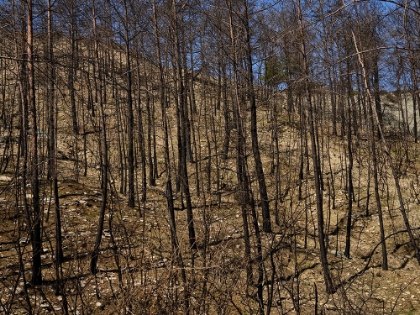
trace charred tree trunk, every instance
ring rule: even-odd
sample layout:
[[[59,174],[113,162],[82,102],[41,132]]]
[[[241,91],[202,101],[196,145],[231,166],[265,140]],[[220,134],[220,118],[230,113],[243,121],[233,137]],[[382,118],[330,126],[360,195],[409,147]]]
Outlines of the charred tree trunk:
[[[262,210],[263,224],[263,231],[269,234],[272,230],[271,225],[269,203],[264,172],[261,159],[258,136],[257,125],[257,114],[256,99],[254,87],[251,42],[251,38],[249,22],[249,17],[247,0],[243,0],[243,20],[245,32],[245,48],[247,74],[246,72],[247,80],[247,91],[249,95],[251,114],[251,135],[253,155],[254,156],[256,173],[259,186],[260,198],[261,198],[260,202]]]
[[[52,27],[53,22],[52,15],[52,5],[51,0],[47,0],[47,9],[48,19],[47,23],[48,35],[47,45],[48,77],[47,98],[48,100],[48,179],[52,187],[54,199],[55,219],[55,228],[56,232],[55,241],[55,259],[56,279],[57,283],[56,288],[56,294],[63,294],[63,289],[61,279],[61,265],[63,260],[61,221],[60,205],[58,185],[57,170],[56,137],[57,124],[56,119],[57,107],[56,109],[55,90],[55,72]],[[66,308],[66,303],[63,304]]]
[[[179,174],[178,174],[182,191],[185,196],[186,204],[188,230],[190,247],[193,249],[197,249],[194,223],[191,198],[189,183],[187,164],[187,160],[190,153],[189,132],[188,128],[189,128],[186,94],[186,90],[184,82],[183,67],[181,45],[178,32],[179,32],[178,17],[175,0],[172,0],[172,16],[174,43],[174,52],[176,68],[176,74],[178,85],[177,95],[178,103],[177,109],[180,129],[178,139],[180,142],[178,143],[179,149]]]
[[[154,37],[156,48],[156,57],[158,61],[159,79],[159,97],[161,109],[163,133],[164,137],[164,154],[166,177],[166,182],[165,195],[167,203],[172,249],[176,265],[180,268],[182,281],[184,285],[184,310],[185,314],[189,315],[190,296],[189,289],[187,285],[187,280],[186,273],[181,250],[180,249],[177,233],[174,206],[172,184],[172,173],[170,160],[171,160],[169,148],[169,133],[168,118],[166,108],[165,83],[163,66],[161,60],[161,52],[159,34],[157,10],[155,0],[153,2],[153,13]]]
[[[74,10],[75,10],[74,4],[72,2],[70,10],[71,10],[70,15],[70,51],[71,49],[70,56],[70,68],[68,71],[68,87],[70,98],[71,110],[72,120],[73,132],[76,136],[79,132],[79,126],[77,116],[77,111],[75,93],[74,80],[76,69],[77,64],[76,43],[76,18]]]
[[[94,51],[97,74],[94,79],[98,82],[94,85],[99,87],[98,95],[100,127],[100,143],[99,143],[101,158],[101,163],[100,167],[101,171],[101,188],[102,198],[98,222],[96,239],[95,240],[94,248],[91,254],[90,267],[91,274],[96,274],[98,271],[97,265],[103,230],[104,226],[105,214],[107,206],[108,190],[108,171],[109,167],[108,162],[108,149],[107,145],[106,122],[105,113],[104,111],[103,92],[101,88],[103,82],[102,77],[102,71],[99,62],[100,59],[96,26],[97,26],[96,20],[97,20],[95,5],[95,0],[91,0],[92,6],[92,15],[94,39]]]
[[[231,0],[226,0],[229,12],[229,28],[231,44],[231,53],[234,81],[233,79],[234,89],[234,102],[233,100],[234,121],[236,129],[236,171],[238,184],[237,187],[236,198],[241,206],[244,234],[244,256],[246,263],[247,285],[247,291],[253,282],[253,274],[249,226],[248,219],[248,210],[251,200],[251,192],[249,191],[250,185],[246,165],[245,140],[241,110],[240,91],[240,87],[238,79],[238,52],[236,44],[237,39],[235,35],[235,29],[234,14]]]
[[[127,1],[124,1],[124,23],[125,57],[127,88],[127,115],[128,123],[127,121],[128,153],[128,207],[134,207],[135,203],[135,187],[134,183],[135,179],[134,146],[134,115],[133,111],[132,82],[131,55],[130,50],[131,50],[130,43],[130,34],[128,22],[128,12]]]
[[[35,74],[34,65],[33,42],[33,13],[32,0],[27,0],[27,57],[28,85],[29,108],[31,128],[31,138],[30,142],[31,152],[31,165],[32,205],[33,209],[32,216],[31,234],[32,250],[32,277],[31,281],[33,285],[38,285],[42,284],[42,267],[41,263],[42,241],[41,221],[42,221],[40,205],[40,191],[39,174],[38,151],[38,133],[37,112],[35,94]]]
[[[305,90],[308,109],[310,139],[311,138],[312,159],[314,171],[316,198],[318,237],[320,249],[320,257],[327,294],[335,293],[337,289],[333,283],[328,263],[326,241],[325,233],[324,229],[323,196],[321,181],[322,176],[319,152],[317,147],[317,143],[314,116],[314,107],[312,103],[311,89],[309,85],[309,73],[304,30],[303,25],[303,19],[301,9],[301,2],[298,0],[298,19],[301,36],[301,51],[302,55]]]
[[[346,238],[345,251],[344,253],[347,258],[350,258],[351,234],[351,230],[352,220],[354,192],[353,185],[353,178],[352,180],[353,172],[353,158],[352,135],[352,116],[350,100],[348,100],[347,104],[348,108],[347,113],[347,152],[348,156],[347,175],[347,201],[348,199],[347,211]]]

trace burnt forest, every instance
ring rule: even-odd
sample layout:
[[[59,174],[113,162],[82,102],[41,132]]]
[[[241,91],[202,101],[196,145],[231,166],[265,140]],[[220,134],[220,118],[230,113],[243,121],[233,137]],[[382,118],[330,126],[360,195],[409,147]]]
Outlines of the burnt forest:
[[[0,0],[0,314],[33,315],[149,314],[216,315],[244,314],[277,315],[354,315],[420,315],[420,1],[398,0],[208,0]]]

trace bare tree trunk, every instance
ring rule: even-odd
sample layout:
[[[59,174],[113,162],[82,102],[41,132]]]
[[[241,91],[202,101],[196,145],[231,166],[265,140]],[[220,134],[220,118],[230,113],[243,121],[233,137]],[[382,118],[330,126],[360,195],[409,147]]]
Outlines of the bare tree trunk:
[[[383,127],[383,117],[381,100],[380,95],[379,71],[379,67],[378,62],[379,57],[375,55],[373,65],[373,82],[374,96],[376,111],[378,115],[378,119],[381,126],[382,129]]]
[[[28,203],[27,192],[27,187],[29,156],[28,148],[29,142],[28,138],[29,134],[28,109],[28,82],[27,59],[25,47],[27,39],[26,30],[27,26],[24,14],[21,13],[26,11],[26,3],[21,1],[19,9],[12,4],[12,13],[14,18],[18,12],[15,11],[20,11],[19,20],[20,23],[15,34],[16,69],[18,69],[19,77],[18,81],[19,93],[18,99],[20,124],[21,128],[19,137],[18,156],[16,168],[16,177],[18,177],[19,168],[23,169],[20,174],[21,178],[16,191],[16,213],[19,214],[18,206],[22,197],[22,204],[26,218],[26,223],[29,228],[29,234],[32,230],[32,218]],[[22,248],[18,242],[18,249],[20,272],[24,280],[26,278],[26,271],[24,262]],[[25,298],[28,307],[28,311],[32,314],[33,310],[29,297],[27,284],[25,280],[24,286]],[[21,236],[21,225],[18,221],[18,235]]]
[[[222,156],[224,160],[227,160],[229,153],[229,149],[231,137],[232,124],[231,119],[230,109],[228,99],[228,95],[227,88],[228,90],[226,72],[226,67],[224,64],[220,66],[221,76],[221,91],[223,102],[223,107],[224,129],[224,136]]]
[[[100,67],[99,60],[100,60],[98,42],[96,26],[97,26],[96,19],[97,19],[95,5],[95,0],[91,0],[92,6],[92,16],[94,40],[94,52],[96,67],[98,74],[94,79],[98,81],[95,85],[99,87],[98,95],[100,127],[100,145],[99,143],[101,158],[101,186],[102,198],[99,218],[98,220],[97,233],[93,250],[91,254],[90,267],[91,274],[96,274],[98,271],[97,264],[102,237],[106,208],[107,208],[108,188],[108,153],[106,129],[106,124],[103,99],[103,92],[101,88],[102,84],[102,71]]]
[[[352,175],[353,177],[353,158],[352,135],[352,109],[351,104],[349,99],[347,103],[348,108],[347,113],[347,152],[348,156],[347,175],[347,198],[348,202],[347,211],[346,237],[345,251],[344,253],[347,258],[350,258],[351,234],[351,229],[352,219],[354,192]]]
[[[75,7],[74,3],[71,3],[70,14],[70,47],[71,51],[70,60],[70,68],[68,74],[68,87],[69,91],[71,108],[73,132],[76,136],[79,132],[79,128],[77,116],[77,112],[75,94],[74,80],[74,76],[76,71],[77,61],[76,63],[77,58],[76,51],[76,24]]]
[[[238,53],[236,45],[235,27],[232,4],[232,0],[226,0],[229,12],[229,25],[231,44],[231,54],[234,79],[234,102],[233,100],[234,119],[236,130],[236,146],[237,150],[236,161],[236,171],[238,184],[237,189],[237,198],[241,206],[244,234],[244,253],[246,262],[247,284],[247,291],[253,280],[253,276],[251,256],[250,234],[248,220],[248,208],[251,201],[249,188],[250,186],[246,167],[245,140],[240,104],[238,73]]]
[[[149,90],[151,86],[147,79],[146,73],[147,73],[145,68],[144,72],[146,80],[145,82],[146,88],[146,102],[147,124],[147,162],[149,170],[149,178],[148,178],[150,186],[156,186],[156,179],[158,174],[155,173],[155,168],[153,159],[154,153],[153,155],[152,147],[156,148],[156,143],[153,131],[155,127],[153,123],[155,120],[155,109],[154,105],[153,94],[149,93]]]
[[[418,90],[418,80],[416,70],[416,65],[415,67],[416,61],[414,54],[413,56],[413,51],[411,45],[411,41],[408,40],[408,50],[409,56],[410,72],[412,83],[412,93],[411,91],[412,97],[413,107],[412,111],[413,115],[413,129],[414,139],[417,144],[418,140],[418,136],[417,113],[417,107],[419,107],[420,109]]]
[[[312,154],[312,158],[314,170],[316,198],[318,229],[318,236],[320,248],[320,257],[326,289],[327,294],[331,294],[336,292],[336,288],[332,280],[327,257],[326,241],[324,227],[323,200],[322,201],[321,179],[322,175],[320,163],[320,158],[318,152],[315,126],[311,90],[309,84],[309,71],[307,63],[307,57],[304,31],[303,26],[303,19],[301,9],[301,2],[298,0],[298,19],[301,36],[301,50],[303,62],[303,69],[306,95],[308,107],[309,128],[311,140]]]
[[[31,129],[31,151],[32,155],[31,166],[32,172],[31,176],[32,192],[32,205],[33,207],[31,232],[32,250],[32,284],[39,285],[42,283],[42,267],[41,263],[42,243],[41,218],[40,199],[39,176],[38,149],[38,133],[37,112],[35,94],[35,78],[33,48],[33,19],[32,0],[27,0],[27,55],[28,85],[29,106]]]
[[[189,238],[190,247],[193,249],[197,249],[194,223],[191,198],[189,183],[187,164],[187,161],[190,149],[188,125],[187,101],[185,93],[186,89],[184,83],[183,67],[182,66],[181,45],[178,34],[179,30],[176,2],[172,0],[172,16],[174,43],[174,51],[176,66],[176,73],[178,84],[178,104],[177,109],[179,117],[178,116],[180,127],[180,134],[178,137],[180,143],[178,143],[179,149],[179,178],[182,190],[185,195]]]
[[[48,108],[48,179],[53,190],[55,215],[55,227],[56,231],[55,244],[55,258],[56,280],[56,294],[63,294],[64,289],[61,277],[62,272],[61,265],[63,261],[62,239],[61,224],[61,218],[59,194],[58,186],[57,169],[56,138],[56,132],[57,128],[56,115],[57,112],[55,96],[55,72],[52,27],[53,20],[52,17],[52,5],[51,0],[47,0],[48,28],[47,54],[48,66],[48,86],[47,90]],[[67,314],[67,304],[65,299],[63,299],[65,311]]]
[[[135,188],[134,181],[135,177],[134,154],[134,117],[133,108],[132,85],[132,80],[131,57],[130,37],[128,9],[127,1],[124,0],[124,22],[123,20],[124,28],[125,52],[126,61],[125,59],[127,86],[127,109],[128,121],[127,125],[128,139],[128,207],[134,207],[135,203]]]
[[[372,109],[371,107],[368,108],[369,114],[368,122],[370,129],[371,153],[372,155],[373,171],[374,191],[377,208],[378,213],[379,217],[380,231],[380,237],[382,252],[382,270],[388,270],[388,264],[387,251],[385,239],[385,234],[383,218],[383,212],[379,190],[378,167],[376,143],[375,126]],[[368,203],[367,205],[368,209]]]
[[[263,227],[263,231],[269,234],[272,230],[271,225],[269,203],[264,172],[262,164],[259,146],[257,126],[257,116],[256,99],[254,87],[253,76],[252,54],[251,47],[251,38],[249,22],[249,17],[247,0],[243,0],[243,10],[244,8],[243,16],[244,14],[243,20],[245,32],[246,49],[245,49],[247,68],[247,92],[249,96],[251,113],[251,135],[253,155],[254,156],[256,172],[259,186],[261,209],[262,207]]]
[[[142,185],[141,202],[145,202],[147,195],[147,168],[146,170],[147,162],[146,149],[145,140],[142,109],[141,95],[138,91],[137,96],[137,108],[138,130],[139,147],[140,155],[141,167]],[[136,56],[137,64],[136,63],[137,69],[137,89],[140,90],[141,82],[140,67],[141,69],[140,60],[140,56],[137,52]],[[146,103],[150,103],[149,93],[150,92],[146,91],[147,95],[146,96]],[[150,104],[146,104],[146,106],[150,106]]]
[[[162,123],[164,138],[164,154],[166,177],[165,197],[166,197],[169,219],[172,249],[176,264],[180,268],[181,276],[184,286],[184,310],[185,314],[189,315],[190,297],[189,289],[187,285],[187,280],[186,273],[181,250],[179,244],[177,233],[174,207],[171,168],[169,146],[168,118],[166,110],[165,82],[164,79],[164,71],[161,59],[160,39],[159,38],[156,4],[155,0],[153,0],[153,13],[154,35],[156,50],[156,57],[158,61],[159,75],[159,92],[161,111]]]

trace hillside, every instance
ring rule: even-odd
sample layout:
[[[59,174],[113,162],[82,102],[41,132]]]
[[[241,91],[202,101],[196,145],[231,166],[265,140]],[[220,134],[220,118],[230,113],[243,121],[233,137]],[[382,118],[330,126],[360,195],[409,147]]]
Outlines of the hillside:
[[[0,45],[0,234],[0,314],[391,314],[420,314],[420,170],[417,128],[418,93],[398,82],[396,92],[380,91],[383,72],[378,70],[379,58],[362,28],[345,38],[345,59],[337,55],[331,64],[325,61],[328,48],[319,60],[309,33],[304,34],[305,15],[294,15],[295,29],[281,35],[294,43],[281,46],[279,62],[268,72],[268,57],[256,48],[261,35],[250,31],[249,22],[256,27],[265,20],[255,12],[253,21],[248,20],[247,2],[235,2],[201,16],[199,4],[151,3],[111,6],[111,2],[95,4],[94,0],[76,20],[65,20],[62,6],[35,4],[35,32],[32,39],[29,13],[12,15],[14,23],[7,24]],[[188,14],[200,16],[209,24],[193,32],[180,27],[195,25]],[[404,70],[406,75],[417,73],[404,68],[386,74],[387,78]],[[48,13],[58,18],[46,27],[40,21],[52,22]],[[59,23],[61,17],[70,31]],[[260,65],[264,75],[255,73]],[[329,21],[330,12],[321,21]],[[28,14],[26,22],[19,18]]]

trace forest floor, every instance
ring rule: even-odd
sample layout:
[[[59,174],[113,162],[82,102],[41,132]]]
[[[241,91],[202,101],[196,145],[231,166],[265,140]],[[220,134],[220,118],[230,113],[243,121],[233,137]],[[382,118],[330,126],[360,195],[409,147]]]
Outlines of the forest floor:
[[[185,314],[185,296],[188,291],[189,310],[195,314],[257,314],[256,283],[257,277],[257,241],[251,217],[250,222],[254,276],[251,284],[247,283],[243,220],[240,205],[237,201],[234,151],[227,161],[213,160],[207,165],[208,157],[189,165],[193,207],[198,249],[192,251],[188,245],[187,219],[180,192],[175,195],[176,219],[182,262],[173,254],[165,195],[165,179],[163,161],[159,161],[160,176],[155,186],[147,188],[147,199],[132,208],[127,207],[127,197],[120,192],[120,182],[112,177],[109,184],[111,189],[98,265],[98,274],[90,275],[89,262],[96,235],[100,206],[102,200],[96,146],[98,134],[92,133],[87,138],[87,175],[83,176],[82,149],[83,139],[64,132],[68,127],[63,125],[58,145],[59,190],[65,260],[60,274],[66,294],[56,294],[54,203],[50,186],[44,182],[42,187],[43,231],[43,286],[33,287],[28,283],[31,272],[31,248],[23,206],[16,207],[16,188],[20,183],[20,177],[8,172],[0,176],[0,314],[38,314],[64,314],[67,307],[69,314]],[[344,141],[337,136],[322,140],[323,166],[326,186],[323,193],[330,268],[338,292],[326,295],[318,248],[315,199],[313,184],[310,173],[302,187],[303,197],[299,199],[295,175],[298,171],[299,133],[294,125],[282,122],[281,153],[286,166],[281,171],[281,192],[284,196],[281,202],[271,201],[273,233],[261,233],[261,242],[263,262],[265,311],[271,314],[314,314],[317,310],[326,314],[420,314],[420,268],[409,240],[402,220],[390,171],[385,160],[381,160],[381,187],[388,255],[389,270],[383,270],[378,215],[371,183],[367,162],[362,158],[368,154],[367,141],[355,144],[354,190],[355,195],[352,223],[350,259],[344,256],[345,236],[348,200],[345,188],[346,151]],[[401,158],[394,161],[400,165],[400,182],[409,218],[416,240],[420,239],[420,207],[417,158],[420,146],[412,141],[401,144],[391,139],[391,146],[396,153],[408,146],[411,157],[409,163]],[[275,173],[270,172],[270,124],[261,118],[261,136],[269,194],[273,197],[278,186]],[[214,175],[218,169],[225,188],[215,192],[197,187],[197,178],[201,183],[206,180],[202,175],[206,167],[210,167]],[[111,174],[118,174],[117,151],[111,153]],[[279,225],[274,224],[274,211],[279,213]],[[254,190],[257,185],[251,172]],[[117,141],[111,137],[111,145]]]

